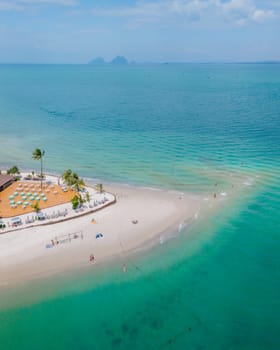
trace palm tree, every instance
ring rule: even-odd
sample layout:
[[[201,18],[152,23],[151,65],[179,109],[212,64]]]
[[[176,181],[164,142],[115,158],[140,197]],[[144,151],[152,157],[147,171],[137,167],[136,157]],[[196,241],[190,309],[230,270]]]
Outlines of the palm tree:
[[[65,171],[62,176],[63,179],[67,185],[73,187],[78,193],[85,185],[84,180],[80,178],[79,177],[77,173],[71,172],[73,171],[69,169]]]
[[[38,211],[40,211],[39,202],[37,201],[36,203],[31,206],[37,214]]]
[[[15,175],[16,174],[20,174],[20,172],[17,166],[15,166],[11,167],[11,168],[7,170],[7,174],[11,174]]]
[[[85,200],[89,203],[91,199],[90,193],[87,191],[85,195]]]
[[[75,180],[75,181],[73,185],[76,190],[77,192],[78,190],[78,192],[84,188],[85,184],[83,179],[78,178],[76,179]]]
[[[43,150],[39,150],[41,149],[37,148],[33,151],[32,156],[32,158],[35,160],[40,160],[41,162],[41,177],[40,175],[41,181],[41,189],[42,187],[43,171],[43,158],[45,154],[45,151]]]
[[[71,169],[68,169],[67,171],[66,169],[62,175],[62,179],[64,180],[64,182],[68,184],[70,178],[72,174],[72,173]]]
[[[102,183],[100,183],[95,186],[96,190],[97,190],[101,193],[105,192],[104,191],[104,188]]]

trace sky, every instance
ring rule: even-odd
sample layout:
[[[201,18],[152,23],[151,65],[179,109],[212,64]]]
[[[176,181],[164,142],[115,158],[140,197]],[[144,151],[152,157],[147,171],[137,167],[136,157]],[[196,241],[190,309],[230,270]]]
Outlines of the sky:
[[[0,0],[0,63],[86,63],[99,55],[110,61],[117,55],[124,55],[128,60],[140,62],[229,62],[252,61],[280,61],[280,0],[101,0]]]

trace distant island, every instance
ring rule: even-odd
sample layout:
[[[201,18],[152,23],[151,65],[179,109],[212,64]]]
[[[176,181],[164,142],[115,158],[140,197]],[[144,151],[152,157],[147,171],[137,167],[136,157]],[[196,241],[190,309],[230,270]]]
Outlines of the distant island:
[[[94,59],[89,62],[89,64],[102,65],[106,63],[103,57],[98,57]]]
[[[128,65],[129,63],[127,59],[123,56],[116,56],[114,59],[108,62],[105,61],[103,57],[97,57],[89,62],[89,64],[94,65],[102,65],[106,64],[121,65]]]

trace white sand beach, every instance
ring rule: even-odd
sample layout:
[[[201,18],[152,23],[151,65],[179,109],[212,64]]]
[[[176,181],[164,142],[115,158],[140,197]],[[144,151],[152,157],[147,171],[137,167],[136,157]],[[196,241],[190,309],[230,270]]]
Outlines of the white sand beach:
[[[97,265],[114,258],[121,257],[125,254],[129,254],[159,243],[160,234],[166,231],[176,230],[183,221],[193,220],[200,208],[201,198],[177,192],[147,189],[124,186],[106,186],[106,190],[116,195],[117,202],[97,212],[63,222],[45,226],[38,226],[5,233],[0,235],[0,286],[9,286],[16,283],[60,273],[92,264]],[[102,237],[96,238],[97,233],[102,233]]]

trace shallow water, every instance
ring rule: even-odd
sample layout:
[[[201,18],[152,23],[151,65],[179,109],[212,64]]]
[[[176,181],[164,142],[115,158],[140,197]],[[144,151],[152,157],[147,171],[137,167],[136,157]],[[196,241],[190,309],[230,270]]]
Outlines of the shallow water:
[[[8,293],[1,291],[0,339],[3,349],[95,349],[156,349],[278,349],[280,345],[279,328],[280,301],[279,212],[280,101],[280,65],[194,65],[190,64],[95,68],[91,66],[0,66],[0,102],[1,138],[0,163],[38,169],[40,165],[31,159],[31,153],[36,146],[46,149],[45,169],[58,173],[69,167],[85,177],[100,179],[105,182],[118,182],[168,188],[203,194],[205,200],[217,192],[219,200],[223,200],[223,209],[209,218],[202,212],[196,224],[184,228],[168,241],[166,235],[156,249],[133,258],[121,257],[119,263],[114,266],[35,282]],[[128,266],[127,274],[122,273],[121,265],[124,260]]]

